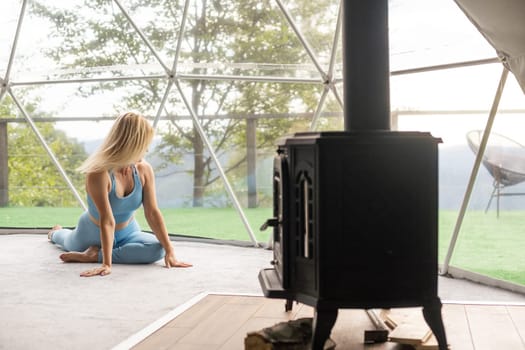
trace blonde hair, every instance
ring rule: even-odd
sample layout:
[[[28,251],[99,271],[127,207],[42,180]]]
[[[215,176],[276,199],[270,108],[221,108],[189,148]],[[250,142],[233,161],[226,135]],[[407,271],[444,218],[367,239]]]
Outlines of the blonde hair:
[[[138,161],[146,152],[154,136],[154,129],[147,119],[138,113],[129,112],[119,116],[114,123],[102,144],[93,154],[88,157],[78,169],[81,173],[90,173],[110,170],[126,166]]]

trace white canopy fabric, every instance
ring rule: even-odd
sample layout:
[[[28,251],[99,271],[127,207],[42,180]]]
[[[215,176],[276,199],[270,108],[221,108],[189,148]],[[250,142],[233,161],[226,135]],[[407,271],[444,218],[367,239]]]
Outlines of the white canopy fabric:
[[[499,57],[504,65],[514,74],[524,93],[525,91],[525,0],[455,0],[458,5],[470,20],[487,40],[496,50]]]

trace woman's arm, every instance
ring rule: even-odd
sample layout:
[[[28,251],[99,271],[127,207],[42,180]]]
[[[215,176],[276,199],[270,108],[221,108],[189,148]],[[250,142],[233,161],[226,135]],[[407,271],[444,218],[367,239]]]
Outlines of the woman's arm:
[[[166,253],[165,260],[166,267],[189,267],[193,265],[176,260],[174,250],[170,240],[163,216],[158,206],[156,197],[154,172],[150,164],[143,160],[138,165],[139,173],[143,174],[144,178],[143,185],[143,206],[146,220],[151,229],[163,247]]]
[[[108,192],[111,185],[108,174],[105,172],[89,173],[86,178],[86,189],[97,208],[99,214],[100,232],[102,255],[102,266],[84,272],[80,275],[87,277],[97,275],[106,275],[111,273],[113,243],[114,239],[115,222],[109,201]]]

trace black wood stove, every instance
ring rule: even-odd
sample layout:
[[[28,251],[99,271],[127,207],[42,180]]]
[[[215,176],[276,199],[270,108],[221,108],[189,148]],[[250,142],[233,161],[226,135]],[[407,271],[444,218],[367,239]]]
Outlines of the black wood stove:
[[[273,267],[260,270],[259,279],[265,297],[286,299],[285,308],[290,311],[294,300],[314,307],[312,349],[322,349],[336,320],[339,308],[362,308],[423,307],[423,316],[438,340],[440,350],[448,349],[441,313],[441,302],[437,294],[438,198],[438,139],[427,133],[389,131],[389,83],[387,17],[387,0],[345,0],[344,6],[345,131],[297,133],[279,140],[274,161],[274,190],[273,217],[262,226],[273,226]]]
[[[437,294],[437,197],[437,149],[439,140],[425,133],[401,132],[363,132],[303,133],[282,140],[274,160],[274,218],[267,221],[274,229],[274,267],[262,270],[258,277],[266,297],[287,299],[286,309],[291,310],[293,299],[316,308],[314,336],[316,344],[324,344],[336,319],[338,308],[382,308],[424,306],[426,320],[438,339],[444,335],[441,317],[441,304]]]

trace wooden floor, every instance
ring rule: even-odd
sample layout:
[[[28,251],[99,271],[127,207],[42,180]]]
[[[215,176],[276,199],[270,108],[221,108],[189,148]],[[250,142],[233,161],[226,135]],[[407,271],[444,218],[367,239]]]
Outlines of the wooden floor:
[[[279,299],[268,299],[263,297],[210,294],[205,296],[174,318],[165,322],[149,335],[131,346],[135,350],[161,350],[165,349],[188,350],[210,350],[214,349],[229,350],[244,349],[244,339],[249,332],[257,331],[283,321],[305,317],[312,317],[313,309],[305,305],[295,303],[291,312],[284,312],[284,301]],[[445,303],[442,312],[450,349],[465,350],[525,350],[525,306],[517,305],[458,304]],[[365,330],[374,329],[365,311],[356,309],[339,309],[339,315],[331,335],[332,340],[336,343],[336,349],[369,350],[383,350],[408,349],[397,343],[391,342],[369,345],[363,343]],[[419,314],[420,308],[410,309],[392,309],[392,312]]]

